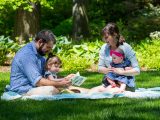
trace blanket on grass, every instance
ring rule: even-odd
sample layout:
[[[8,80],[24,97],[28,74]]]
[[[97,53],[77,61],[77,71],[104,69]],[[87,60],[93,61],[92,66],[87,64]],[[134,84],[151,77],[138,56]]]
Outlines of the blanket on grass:
[[[65,93],[54,95],[38,95],[26,96],[22,96],[14,92],[8,91],[10,92],[4,92],[1,97],[2,100],[9,100],[20,99],[25,100],[29,99],[36,100],[52,100],[69,99],[98,99],[111,98],[120,97],[137,98],[149,98],[151,99],[160,98],[160,87],[156,87],[152,88],[140,88],[136,89],[136,91],[134,92],[126,91],[122,93],[117,94],[107,93],[97,93],[91,94],[79,93],[75,93],[65,94]]]

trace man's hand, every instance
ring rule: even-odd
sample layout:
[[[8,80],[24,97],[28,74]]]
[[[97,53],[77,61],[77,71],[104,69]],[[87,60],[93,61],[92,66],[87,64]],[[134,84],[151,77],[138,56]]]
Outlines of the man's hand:
[[[69,74],[69,75],[64,78],[68,80],[69,80],[76,75],[74,74]]]
[[[63,78],[65,79],[59,82],[61,88],[62,87],[69,87],[71,85],[71,81],[65,78]]]

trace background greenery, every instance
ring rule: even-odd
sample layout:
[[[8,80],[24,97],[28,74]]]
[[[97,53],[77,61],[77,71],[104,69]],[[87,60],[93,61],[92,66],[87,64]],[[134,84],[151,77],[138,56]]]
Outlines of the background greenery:
[[[73,1],[69,0],[63,0],[63,2],[60,0],[43,0],[39,1],[37,0],[33,0],[29,2],[37,4],[40,3],[41,7],[40,12],[40,29],[50,29],[54,32],[57,37],[57,44],[53,51],[56,54],[62,59],[63,63],[63,68],[66,70],[72,70],[70,69],[79,70],[83,70],[89,68],[97,63],[100,46],[104,43],[101,39],[101,29],[109,22],[116,22],[119,27],[121,34],[125,37],[126,41],[130,44],[136,52],[138,61],[139,61],[141,67],[148,69],[160,69],[160,57],[158,51],[160,51],[159,47],[160,43],[160,5],[159,1],[155,0],[129,0],[131,1],[123,0],[87,0],[85,5],[86,13],[88,17],[88,25],[90,33],[89,37],[83,38],[79,41],[75,41],[72,36],[73,30],[73,17],[72,13],[73,5]],[[17,51],[29,41],[22,42],[21,45],[18,41],[18,37],[14,37],[15,28],[17,19],[16,17],[18,8],[22,6],[24,10],[28,11],[33,12],[32,6],[29,5],[27,1],[23,0],[14,0],[7,2],[7,0],[1,0],[0,3],[0,39],[0,65],[2,65],[10,63],[16,51]]]
[[[81,41],[81,43],[80,44],[76,44],[68,39],[68,38],[64,36],[61,36],[57,37],[57,43],[55,47],[54,49],[53,47],[53,53],[58,55],[61,59],[63,63],[62,68],[65,70],[74,70],[79,71],[93,67],[96,69],[95,67],[96,67],[98,62],[99,52],[101,45],[104,44],[103,42],[98,40],[98,39],[92,42],[93,41]],[[130,42],[131,45],[136,52],[136,55],[139,62],[140,67],[146,69],[150,69],[159,70],[160,68],[160,57],[159,53],[160,49],[160,32],[156,32],[151,34],[151,39],[147,38],[143,40],[137,44]],[[0,64],[3,64],[9,61],[10,62],[15,54],[17,50],[26,44],[19,45],[15,42],[7,37],[5,38],[4,36],[0,36],[0,45],[2,46],[0,49]]]

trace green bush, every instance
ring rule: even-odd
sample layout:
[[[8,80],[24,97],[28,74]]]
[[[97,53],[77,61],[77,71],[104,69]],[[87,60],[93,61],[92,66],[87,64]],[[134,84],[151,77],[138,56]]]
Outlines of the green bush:
[[[68,44],[59,44],[61,49],[61,50],[58,54],[61,58],[63,62],[63,66],[65,70],[82,70],[88,68],[92,65],[98,62],[99,54],[99,50],[103,42],[96,40],[98,41],[92,42],[87,42],[83,41],[80,45],[76,45],[71,42]],[[151,33],[151,36],[149,36],[153,39],[146,39],[142,41],[137,45],[138,44],[134,44],[131,46],[135,49],[137,56],[138,62],[139,60],[140,67],[145,67],[149,69],[155,69],[159,70],[160,68],[160,57],[159,53],[160,49],[160,39],[156,37],[159,36],[159,32],[158,31],[156,32]],[[61,41],[62,42],[64,38],[62,36]],[[64,41],[63,43],[65,43]],[[156,38],[158,39],[155,39]]]
[[[69,70],[80,71],[88,68],[94,64],[96,64],[98,61],[99,55],[99,51],[103,43],[103,42],[98,40],[94,40],[94,42],[82,41],[80,45],[79,43],[78,45],[69,40],[68,39],[68,38],[64,36],[60,36],[58,37],[57,38],[57,43],[55,47],[53,50],[54,54],[57,54],[62,59],[63,65],[64,70]],[[159,53],[160,49],[160,33],[157,31],[150,33],[150,38],[152,39],[146,39],[142,41],[137,45],[138,44],[134,44],[132,45],[136,52],[137,56],[137,58],[141,67],[145,67],[149,69],[155,69],[159,70],[160,68],[160,57]],[[19,45],[8,37],[0,36],[0,65],[3,65],[8,59],[12,59],[15,54],[23,45]]]
[[[56,54],[57,54],[63,51],[63,53],[66,53],[66,50],[70,49],[72,46],[71,42],[72,44],[72,42],[69,41],[67,37],[63,36],[59,36],[57,37],[56,38],[56,44],[53,48],[53,52]]]
[[[89,24],[90,32],[92,38],[100,38],[101,36],[101,31],[105,25],[105,21],[100,19],[94,19],[96,20],[92,20]]]
[[[70,42],[69,43],[70,44],[59,44],[59,42],[58,41],[57,48],[59,49],[58,56],[60,56],[62,60],[63,64],[65,70],[83,70],[90,67],[92,65],[96,63],[97,63],[99,54],[99,50],[101,46],[103,43],[97,40],[94,42],[83,42],[79,45],[75,45],[74,43]],[[65,43],[64,41],[68,41],[63,39],[67,39],[64,37],[63,36],[61,40],[59,39],[61,42]],[[67,43],[69,42],[65,42]],[[55,52],[55,49],[54,50]]]
[[[7,60],[12,59],[15,53],[16,52],[24,45],[21,46],[16,43],[8,37],[5,38],[4,36],[0,36],[0,47],[1,45],[0,50],[0,65],[3,65]]]
[[[64,70],[75,71],[81,71],[85,70],[85,69],[90,67],[92,63],[92,61],[90,61],[90,60],[83,57],[82,57],[75,55],[72,55],[68,56],[60,56],[61,59],[63,63],[62,67]]]
[[[160,7],[158,6],[154,7],[152,4],[148,4],[148,6],[147,6],[143,9],[138,11],[136,15],[133,18],[133,16],[129,18],[127,27],[129,31],[129,39],[131,40],[135,40],[135,42],[139,42],[147,37],[149,37],[149,35],[151,32],[160,30],[160,18],[159,20],[160,12]]]
[[[159,70],[160,68],[160,53],[159,55],[160,49],[160,39],[151,39],[153,40],[146,39],[146,40],[142,42],[138,45],[135,48],[138,60],[141,67],[145,67],[149,69],[155,69]]]
[[[70,19],[67,19],[63,21],[57,26],[55,27],[53,31],[54,31],[54,32],[57,36],[64,35],[70,35],[72,32],[72,18],[68,18]]]

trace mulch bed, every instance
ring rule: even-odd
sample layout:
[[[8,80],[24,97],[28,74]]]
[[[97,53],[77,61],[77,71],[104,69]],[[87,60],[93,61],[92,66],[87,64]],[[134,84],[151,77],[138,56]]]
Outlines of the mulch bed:
[[[10,72],[11,66],[0,66],[0,72]]]

